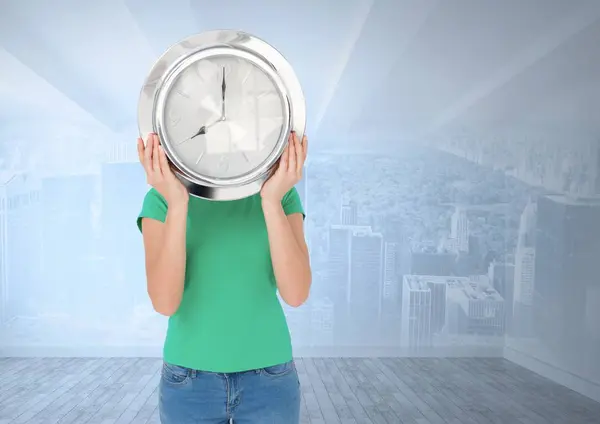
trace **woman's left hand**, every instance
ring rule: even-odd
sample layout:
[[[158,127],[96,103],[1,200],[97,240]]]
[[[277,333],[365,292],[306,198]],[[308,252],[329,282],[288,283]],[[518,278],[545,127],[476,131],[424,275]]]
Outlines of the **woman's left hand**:
[[[301,143],[294,131],[288,137],[288,144],[279,160],[276,170],[263,185],[261,192],[262,199],[271,201],[280,202],[285,194],[297,184],[301,180],[303,168],[307,155],[307,150],[308,144],[306,135],[303,136]]]

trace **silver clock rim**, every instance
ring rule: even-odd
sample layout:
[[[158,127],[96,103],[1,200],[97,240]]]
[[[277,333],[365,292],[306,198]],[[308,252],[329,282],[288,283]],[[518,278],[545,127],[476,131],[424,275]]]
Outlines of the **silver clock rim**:
[[[164,141],[164,98],[170,85],[176,78],[178,69],[182,70],[186,63],[197,60],[198,55],[211,56],[215,53],[247,58],[251,58],[252,63],[262,68],[273,81],[278,88],[286,109],[285,120],[277,146],[264,162],[252,171],[239,177],[225,180],[198,175],[185,166],[174,154],[168,143],[164,143],[165,152],[171,162],[176,175],[188,189],[191,195],[212,200],[235,200],[258,193],[285,148],[289,131],[294,130],[300,139],[304,136],[306,121],[306,108],[304,95],[299,82],[290,64],[280,52],[263,40],[253,35],[241,31],[231,30],[213,30],[187,37],[168,48],[154,64],[141,89],[138,106],[138,123],[140,135],[145,142],[150,133],[156,133]]]

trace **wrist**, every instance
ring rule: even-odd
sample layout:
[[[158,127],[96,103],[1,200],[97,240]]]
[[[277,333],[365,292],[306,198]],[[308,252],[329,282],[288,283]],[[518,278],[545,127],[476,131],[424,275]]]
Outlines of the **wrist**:
[[[188,200],[186,199],[180,199],[168,202],[167,201],[168,209],[168,210],[173,212],[176,213],[187,213],[188,204]]]
[[[263,197],[261,201],[262,203],[263,210],[269,210],[278,209],[282,208],[281,201],[274,198]]]

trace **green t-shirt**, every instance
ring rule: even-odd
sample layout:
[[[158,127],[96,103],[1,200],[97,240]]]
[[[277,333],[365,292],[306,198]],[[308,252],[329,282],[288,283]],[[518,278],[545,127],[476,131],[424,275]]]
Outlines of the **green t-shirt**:
[[[177,312],[170,317],[163,353],[166,362],[198,370],[218,372],[236,372],[261,368],[286,362],[292,359],[292,348],[287,322],[277,295],[276,283],[272,267],[267,231],[262,208],[260,194],[232,201],[211,201],[190,196],[186,232],[186,268],[183,298]],[[145,197],[137,223],[141,232],[142,218],[151,218],[164,222],[167,214],[167,202],[153,187]],[[286,215],[304,213],[298,193],[294,187],[283,198],[282,205]]]

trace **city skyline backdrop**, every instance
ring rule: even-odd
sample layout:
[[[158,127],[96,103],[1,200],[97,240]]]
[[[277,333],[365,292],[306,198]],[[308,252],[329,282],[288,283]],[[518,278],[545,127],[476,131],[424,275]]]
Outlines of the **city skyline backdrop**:
[[[153,311],[146,293],[142,242],[135,220],[148,187],[136,154],[136,100],[144,76],[159,53],[176,40],[205,29],[235,27],[257,34],[278,47],[294,66],[306,94],[311,149],[302,181],[297,187],[307,212],[306,231],[313,270],[313,285],[309,301],[300,308],[284,307],[297,354],[348,356],[504,356],[600,401],[600,280],[597,263],[600,256],[600,125],[595,112],[600,109],[600,4],[591,0],[507,2],[352,0],[341,5],[333,1],[293,3],[298,18],[315,24],[312,32],[290,27],[287,17],[289,2],[217,5],[199,1],[156,2],[151,6],[138,0],[113,0],[69,9],[34,1],[3,3],[0,28],[0,355],[160,355],[167,320]]]

